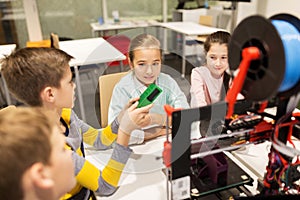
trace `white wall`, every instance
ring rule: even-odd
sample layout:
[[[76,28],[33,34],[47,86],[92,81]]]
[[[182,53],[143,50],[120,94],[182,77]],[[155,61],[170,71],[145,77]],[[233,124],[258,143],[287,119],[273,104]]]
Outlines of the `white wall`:
[[[292,14],[293,15],[299,18],[300,18],[300,7],[299,5],[300,1],[298,0],[259,0],[262,1],[266,1],[267,5],[266,5],[264,13],[267,18],[275,14],[284,13]]]
[[[237,24],[242,20],[248,16],[258,14],[268,18],[276,14],[282,13],[286,13],[291,14],[299,18],[300,18],[300,7],[299,5],[300,1],[298,0],[252,0],[251,3],[238,3]]]
[[[268,18],[275,14],[283,13],[287,13],[291,14],[300,18],[300,6],[297,6],[300,2],[299,0],[251,0],[251,3],[247,3],[239,2],[238,4],[235,21],[234,22],[234,28],[244,19],[249,16],[258,14]],[[206,14],[202,12],[207,9],[197,9],[193,10],[180,10],[174,11],[182,14],[182,21],[193,21],[198,22],[199,16],[201,14]],[[214,24],[216,25],[217,16],[219,15],[221,11],[228,14],[232,15],[231,11],[229,10],[224,11],[222,8],[224,6],[228,7],[232,3],[228,2],[219,2],[214,6],[212,6],[211,9],[207,10],[207,14],[214,16]],[[232,25],[230,23],[227,29],[230,30]]]
[[[245,18],[252,15],[259,14],[258,9],[258,1],[259,1],[260,4],[264,0],[251,0],[251,3],[240,2],[238,3],[237,12],[236,25],[238,24]]]

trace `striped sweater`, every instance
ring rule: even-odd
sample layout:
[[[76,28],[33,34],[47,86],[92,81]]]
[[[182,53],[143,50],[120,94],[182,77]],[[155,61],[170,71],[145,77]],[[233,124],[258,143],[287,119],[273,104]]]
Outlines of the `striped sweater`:
[[[117,139],[118,125],[117,119],[112,122],[111,125],[99,130],[90,126],[78,118],[74,111],[70,109],[63,109],[61,120],[66,128],[66,133],[65,131],[67,147],[73,151],[72,156],[75,166],[75,174],[77,182],[76,186],[68,193],[64,195],[61,199],[62,200],[72,197],[78,193],[84,188],[93,191],[98,195],[104,196],[112,194],[117,188],[120,177],[124,167],[131,153],[131,149],[123,146],[116,143],[111,157],[105,168],[101,171],[84,158],[83,142],[92,146],[98,149],[106,149],[111,148],[112,143]],[[88,196],[88,192],[86,196]]]

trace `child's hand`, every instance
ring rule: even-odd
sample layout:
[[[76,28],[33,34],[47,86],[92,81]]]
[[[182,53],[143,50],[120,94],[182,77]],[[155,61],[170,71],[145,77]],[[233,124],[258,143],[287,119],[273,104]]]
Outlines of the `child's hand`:
[[[153,105],[153,104],[148,105],[140,108],[137,108],[138,102],[137,100],[135,103],[131,105],[128,109],[126,109],[120,122],[119,130],[120,128],[124,133],[129,134],[134,130],[148,125],[151,123],[151,118],[149,114],[149,111]]]
[[[129,101],[123,108],[119,114],[117,118],[118,122],[120,123],[124,114],[129,107],[133,104],[139,100],[139,97],[136,97],[129,100]]]
[[[145,131],[144,140],[145,141],[153,139],[161,136],[166,135],[167,131],[166,133],[166,128],[155,128],[151,130],[151,128],[149,131]],[[169,131],[169,134],[171,134],[171,129],[167,130]]]

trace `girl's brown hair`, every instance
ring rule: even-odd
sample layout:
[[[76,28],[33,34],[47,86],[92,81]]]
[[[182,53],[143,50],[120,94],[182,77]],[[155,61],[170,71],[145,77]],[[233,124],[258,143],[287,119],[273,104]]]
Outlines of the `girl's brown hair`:
[[[212,42],[213,43],[224,44],[228,45],[229,42],[231,37],[230,33],[223,31],[219,31],[215,32],[209,35],[206,39],[204,43],[204,49],[206,53],[210,50]]]
[[[129,51],[129,57],[130,61],[133,61],[134,59],[134,50],[140,49],[144,49],[151,48],[158,49],[160,50],[160,54],[162,55],[162,51],[160,42],[157,38],[152,35],[148,34],[141,34],[132,39],[130,44]]]

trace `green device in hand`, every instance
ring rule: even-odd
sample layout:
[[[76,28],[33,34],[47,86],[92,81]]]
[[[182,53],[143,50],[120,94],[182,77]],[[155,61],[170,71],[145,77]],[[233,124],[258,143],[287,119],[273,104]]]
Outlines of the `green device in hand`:
[[[158,86],[154,84],[150,84],[146,90],[142,93],[140,97],[138,106],[137,106],[138,108],[151,104],[159,95],[162,91],[162,89],[158,87]]]

